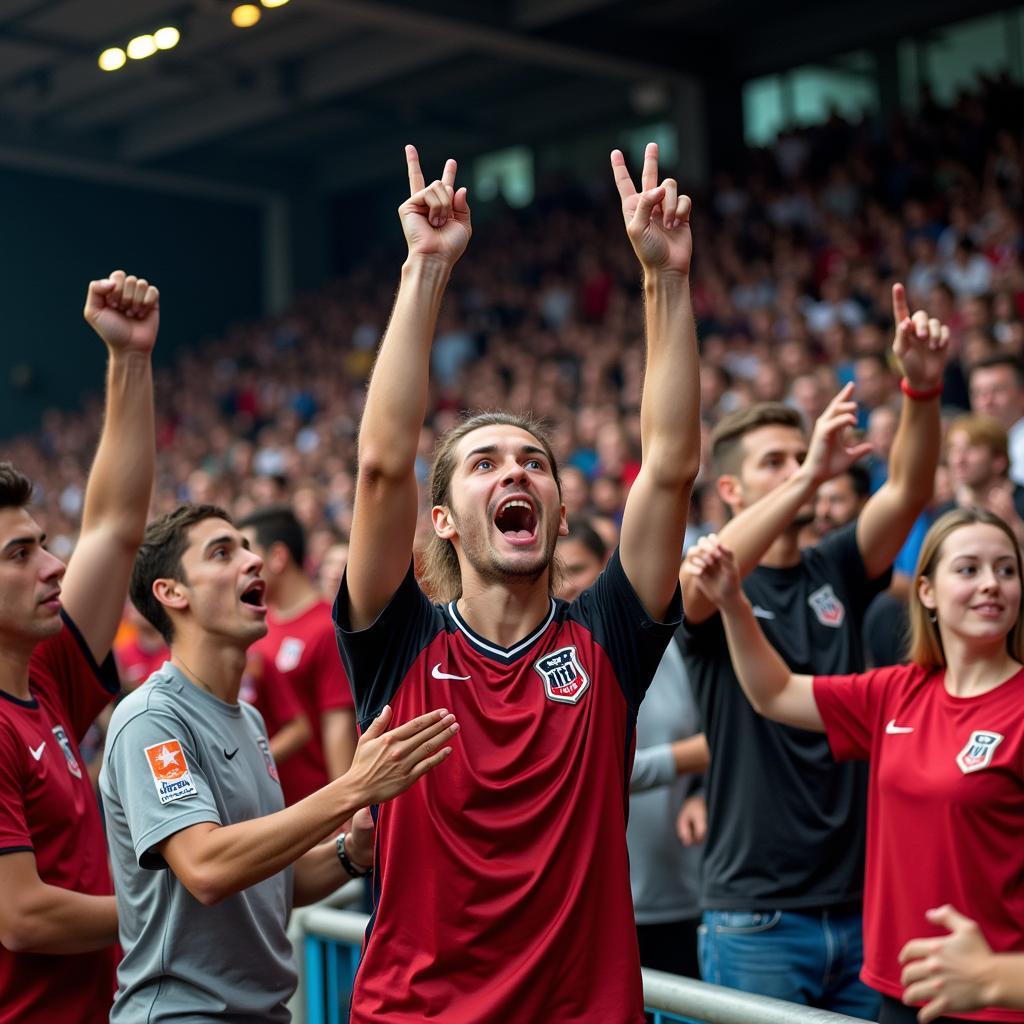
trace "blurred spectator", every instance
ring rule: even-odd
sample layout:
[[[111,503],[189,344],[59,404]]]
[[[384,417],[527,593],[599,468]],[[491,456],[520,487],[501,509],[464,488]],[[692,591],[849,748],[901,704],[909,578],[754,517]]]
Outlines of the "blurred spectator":
[[[974,412],[993,417],[1007,431],[1010,463],[1009,474],[1016,484],[1024,484],[1024,369],[1018,360],[1008,355],[996,355],[980,361],[970,368],[969,379],[971,407]]]

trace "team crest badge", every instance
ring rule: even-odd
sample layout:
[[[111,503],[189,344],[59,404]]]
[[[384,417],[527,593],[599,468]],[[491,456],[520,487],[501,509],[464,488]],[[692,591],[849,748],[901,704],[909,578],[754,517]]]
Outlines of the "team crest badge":
[[[1001,734],[989,731],[977,730],[972,732],[967,743],[957,756],[956,762],[961,771],[965,774],[984,769],[990,765],[995,750],[1004,738]]]
[[[543,680],[546,696],[553,701],[571,704],[576,704],[589,687],[590,679],[580,663],[576,646],[568,646],[557,650],[537,660],[533,666]]]
[[[286,637],[282,642],[278,650],[275,660],[275,666],[281,672],[285,673],[290,672],[298,667],[305,648],[305,643],[302,639],[294,637]]]
[[[82,775],[81,769],[76,758],[70,741],[62,726],[57,725],[52,728],[52,732],[64,754],[69,772],[75,777],[81,779]]]
[[[809,596],[808,603],[820,623],[826,627],[839,628],[845,619],[845,608],[834,592],[831,584],[825,584]]]
[[[196,795],[198,791],[190,771],[180,742],[176,739],[168,739],[144,748],[147,759],[160,803],[165,805],[171,802]]]
[[[275,761],[270,751],[268,741],[261,736],[255,739],[263,755],[269,776],[275,781],[279,782],[279,776]]]

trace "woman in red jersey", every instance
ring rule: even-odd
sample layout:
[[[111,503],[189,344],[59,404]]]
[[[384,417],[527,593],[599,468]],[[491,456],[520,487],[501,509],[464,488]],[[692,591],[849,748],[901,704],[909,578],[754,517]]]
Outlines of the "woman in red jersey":
[[[756,711],[792,726],[825,732],[835,757],[871,761],[865,891],[865,959],[861,978],[883,995],[882,1024],[913,1022],[917,1013],[902,1004],[900,950],[931,924],[934,937],[942,933],[936,921],[924,917],[929,909],[948,902],[975,920],[995,953],[1024,952],[1024,848],[1018,840],[1024,825],[1024,636],[1021,613],[1021,552],[1011,531],[1001,519],[979,508],[962,508],[944,515],[932,526],[922,546],[910,608],[911,633],[908,665],[886,667],[851,676],[817,677],[793,674],[766,640],[741,589],[732,554],[714,537],[704,538],[687,556],[685,567],[707,597],[720,607],[737,676]],[[992,1006],[929,1019],[1024,1023],[1024,1011]]]

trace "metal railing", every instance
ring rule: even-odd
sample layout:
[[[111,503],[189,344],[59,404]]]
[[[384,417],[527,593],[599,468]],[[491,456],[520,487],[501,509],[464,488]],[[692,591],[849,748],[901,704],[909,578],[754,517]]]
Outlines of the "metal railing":
[[[289,930],[299,957],[300,985],[292,1004],[293,1024],[342,1024],[347,1018],[347,995],[351,988],[368,917],[364,914],[338,908],[358,903],[363,892],[359,883],[349,883],[325,904],[295,910]],[[679,1022],[686,1024],[864,1024],[860,1019],[721,987],[659,971],[643,969],[644,1001],[656,1024]]]

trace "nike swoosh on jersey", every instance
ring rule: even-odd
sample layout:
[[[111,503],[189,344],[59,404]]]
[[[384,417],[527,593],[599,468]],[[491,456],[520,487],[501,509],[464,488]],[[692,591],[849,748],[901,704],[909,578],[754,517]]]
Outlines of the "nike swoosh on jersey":
[[[776,619],[775,613],[758,605],[754,605],[752,609],[755,617],[768,620]]]
[[[29,747],[29,752],[36,761],[40,760],[47,741],[43,741],[36,749]]]
[[[891,735],[912,733],[915,729],[912,727],[907,727],[897,726],[895,719],[891,719],[886,726],[886,733]]]
[[[233,751],[229,753],[225,748],[223,752],[226,759],[231,760],[238,752],[239,748],[237,746]]]
[[[439,662],[433,666],[431,673],[433,678],[441,680],[459,680],[463,681],[471,679],[471,676],[463,676],[446,673],[441,671],[441,663]]]

